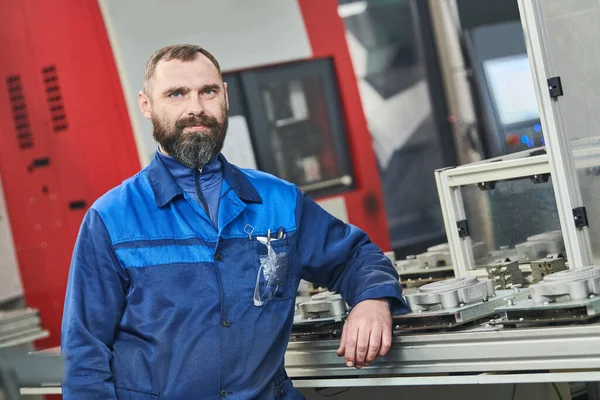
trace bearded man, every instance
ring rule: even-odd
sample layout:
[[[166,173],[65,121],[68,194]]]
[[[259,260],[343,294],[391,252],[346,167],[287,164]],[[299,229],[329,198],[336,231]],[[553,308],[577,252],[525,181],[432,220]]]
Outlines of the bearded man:
[[[62,351],[67,360],[63,392],[64,399],[259,399],[304,398],[291,384],[284,367],[284,356],[293,323],[296,293],[301,278],[339,292],[352,308],[345,325],[338,352],[348,367],[361,368],[388,351],[391,344],[391,314],[407,311],[394,267],[363,231],[331,216],[291,183],[259,171],[241,169],[229,163],[221,153],[227,130],[228,95],[218,62],[207,50],[195,45],[173,45],[158,50],[147,62],[139,104],[142,114],[153,122],[153,136],[159,147],[149,166],[99,198],[85,214],[74,250],[69,276],[62,328]]]

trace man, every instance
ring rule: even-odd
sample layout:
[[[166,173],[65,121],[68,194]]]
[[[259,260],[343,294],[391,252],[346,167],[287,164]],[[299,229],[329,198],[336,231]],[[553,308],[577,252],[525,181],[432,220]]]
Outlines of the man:
[[[345,357],[346,365],[361,368],[389,350],[391,342],[391,312],[406,312],[397,275],[389,260],[371,243],[365,233],[332,217],[293,185],[265,173],[235,168],[220,154],[227,130],[228,96],[217,60],[208,52],[198,46],[180,45],[159,49],[147,63],[139,104],[142,114],[152,121],[159,150],[149,166],[100,198],[85,215],[75,248],[69,277],[62,331],[62,347],[68,362],[63,390],[65,399],[198,399],[211,398],[256,399],[303,398],[293,387],[284,370],[284,356],[293,321],[295,296],[301,278],[340,292],[352,309],[344,328],[338,354]]]

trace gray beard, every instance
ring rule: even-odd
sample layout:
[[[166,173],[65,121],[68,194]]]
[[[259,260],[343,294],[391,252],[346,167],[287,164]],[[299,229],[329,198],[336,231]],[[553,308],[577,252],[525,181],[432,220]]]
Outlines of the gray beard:
[[[226,134],[228,127],[228,119],[227,112],[225,109],[224,116],[224,122],[221,124],[213,118],[198,117],[200,123],[205,126],[209,127],[210,132],[206,134],[199,132],[184,136],[183,129],[187,126],[186,121],[178,122],[175,128],[175,132],[171,133],[166,130],[160,120],[152,118],[154,130],[153,135],[154,139],[158,142],[163,150],[182,164],[190,168],[199,170],[214,157],[220,153],[223,147]]]
[[[166,146],[161,143],[161,147],[166,151],[174,158],[187,167],[199,170],[222,150],[223,142],[219,143],[218,138],[211,134],[198,134],[193,137],[188,138],[184,141],[166,141]]]

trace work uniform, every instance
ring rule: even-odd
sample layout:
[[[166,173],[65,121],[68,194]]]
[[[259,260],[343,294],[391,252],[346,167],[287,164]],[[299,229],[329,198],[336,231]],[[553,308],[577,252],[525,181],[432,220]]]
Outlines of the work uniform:
[[[66,358],[66,375],[62,390],[64,399],[260,399],[303,398],[293,386],[284,371],[284,356],[293,322],[296,292],[301,279],[317,283],[341,294],[350,307],[365,299],[388,298],[394,313],[407,312],[397,274],[390,262],[361,230],[338,220],[326,212],[294,185],[262,172],[234,167],[220,154],[200,171],[188,169],[173,159],[157,153],[150,165],[97,200],[85,215],[74,250],[66,298],[62,330],[62,350]],[[275,269],[267,269],[264,263],[266,259],[275,260]]]

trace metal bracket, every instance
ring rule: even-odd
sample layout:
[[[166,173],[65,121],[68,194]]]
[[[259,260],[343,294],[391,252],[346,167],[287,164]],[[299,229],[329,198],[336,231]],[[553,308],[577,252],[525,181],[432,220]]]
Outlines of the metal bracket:
[[[550,97],[555,98],[563,95],[563,91],[560,77],[558,76],[556,77],[552,77],[547,80]]]
[[[575,224],[576,227],[581,227],[588,226],[588,220],[587,216],[586,209],[585,207],[577,207],[572,210]]]
[[[495,181],[491,181],[487,182],[481,182],[477,184],[480,190],[484,191],[485,190],[491,190],[495,189],[496,183]]]
[[[548,182],[550,175],[549,173],[544,173],[542,174],[538,174],[531,176],[531,181],[535,184],[545,183]]]
[[[462,238],[470,236],[470,234],[468,225],[468,221],[466,219],[464,220],[457,221],[457,225],[459,236],[460,237]]]
[[[541,148],[543,149],[538,149],[530,152],[530,156],[534,156],[547,154],[547,152],[545,148]]]

